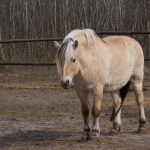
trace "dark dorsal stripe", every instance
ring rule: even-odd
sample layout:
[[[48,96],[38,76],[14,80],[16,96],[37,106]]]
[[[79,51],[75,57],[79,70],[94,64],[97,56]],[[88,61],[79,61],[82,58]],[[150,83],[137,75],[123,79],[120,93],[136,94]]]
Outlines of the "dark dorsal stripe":
[[[96,34],[96,32],[94,32],[95,36],[97,37],[103,42],[107,44],[107,42],[105,41]]]
[[[58,51],[57,57],[62,58],[62,54],[64,51],[65,50],[66,50],[68,43],[69,42],[66,42],[62,44],[62,45]]]
[[[73,38],[68,38],[62,45],[58,51],[57,57],[61,57],[61,58],[65,56],[65,52],[69,42],[71,41],[75,42],[75,40]],[[62,54],[63,53],[63,55]],[[63,55],[64,55],[64,56]]]

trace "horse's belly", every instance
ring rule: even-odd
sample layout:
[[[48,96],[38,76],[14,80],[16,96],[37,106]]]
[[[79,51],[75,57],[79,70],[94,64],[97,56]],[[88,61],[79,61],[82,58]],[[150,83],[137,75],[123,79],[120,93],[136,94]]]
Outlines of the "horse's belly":
[[[104,92],[111,92],[122,88],[125,84],[119,83],[121,84],[110,85],[112,84],[108,85],[104,85],[104,89],[103,87]]]
[[[120,89],[127,84],[127,83],[130,79],[132,75],[134,67],[134,63],[132,57],[130,56],[127,60],[129,61],[123,61],[119,63],[118,61],[118,65],[116,65],[111,68],[107,77],[106,80],[104,87],[104,92],[109,92],[114,91]]]
[[[110,92],[115,91],[122,88],[124,86],[118,85],[105,85],[103,89],[104,93],[106,92]]]
[[[127,84],[127,83],[130,79],[131,76],[129,75],[125,77],[112,80],[110,82],[106,82],[106,84],[104,86],[103,91],[105,92],[109,92],[114,91],[120,89]]]

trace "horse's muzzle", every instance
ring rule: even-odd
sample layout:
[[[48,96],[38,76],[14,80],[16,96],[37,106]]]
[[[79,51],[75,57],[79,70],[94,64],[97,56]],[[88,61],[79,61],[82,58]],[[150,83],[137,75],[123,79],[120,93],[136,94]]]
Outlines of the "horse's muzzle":
[[[61,81],[61,84],[64,89],[68,89],[70,84],[69,81],[70,80],[65,80],[67,81]]]

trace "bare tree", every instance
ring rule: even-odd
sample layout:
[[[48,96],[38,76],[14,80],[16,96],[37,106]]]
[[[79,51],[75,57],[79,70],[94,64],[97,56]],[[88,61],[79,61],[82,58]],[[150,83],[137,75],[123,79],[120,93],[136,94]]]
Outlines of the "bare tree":
[[[150,4],[149,0],[89,0],[25,0],[0,0],[0,13],[1,11],[0,25],[2,30],[1,35],[1,39],[25,38],[29,38],[52,37],[64,37],[67,33],[76,28],[80,28],[80,20],[84,21],[85,28],[92,28],[93,30],[100,31],[139,31],[141,30],[146,31],[150,31]],[[42,43],[36,42],[38,43],[30,43],[14,44],[2,45],[0,53],[2,54],[7,61],[53,61],[56,51],[53,47],[53,42]],[[145,57],[150,57],[150,39],[149,35],[147,36],[134,36],[141,44],[144,49],[144,53]]]

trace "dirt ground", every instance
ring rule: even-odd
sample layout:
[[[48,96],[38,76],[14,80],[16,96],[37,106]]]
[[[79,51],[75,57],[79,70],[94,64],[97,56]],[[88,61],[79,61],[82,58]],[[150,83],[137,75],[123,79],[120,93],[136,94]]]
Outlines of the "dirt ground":
[[[113,150],[117,149],[121,150],[132,149],[138,150],[136,149],[150,150],[150,75],[146,75],[144,79],[144,85],[143,89],[145,98],[145,109],[147,120],[147,135],[140,135],[136,133],[138,128],[138,110],[133,91],[131,89],[127,96],[122,108],[122,119],[121,134],[117,136],[112,136],[108,135],[111,128],[112,124],[109,120],[112,109],[112,102],[110,94],[104,94],[101,110],[100,122],[99,122],[101,130],[100,141],[96,143],[90,142],[80,143],[80,138],[82,134],[83,130],[83,120],[80,107],[80,102],[77,96],[73,87],[69,90],[63,90],[60,85],[58,80],[46,78],[19,77],[15,76],[0,76],[0,149],[15,150],[46,150],[44,149],[51,150],[55,150],[59,149],[64,150],[78,150],[82,149],[89,150]],[[90,108],[92,105],[92,95],[90,95]]]

